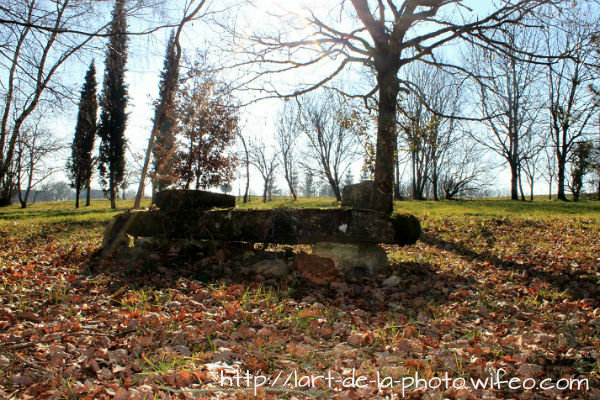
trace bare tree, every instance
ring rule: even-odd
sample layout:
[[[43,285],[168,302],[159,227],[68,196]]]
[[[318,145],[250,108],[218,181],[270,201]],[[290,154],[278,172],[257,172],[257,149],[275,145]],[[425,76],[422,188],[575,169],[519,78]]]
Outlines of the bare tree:
[[[538,141],[532,142],[526,142],[524,148],[523,157],[521,158],[519,178],[522,178],[524,174],[529,187],[530,199],[532,202],[534,199],[534,186],[540,170],[540,163],[545,145],[545,141],[536,135],[529,138]],[[521,187],[521,196],[524,197]]]
[[[489,177],[486,173],[491,169],[489,163],[485,162],[482,151],[476,143],[463,136],[457,140],[449,147],[441,164],[439,181],[440,189],[445,199],[449,200],[475,193],[479,191],[489,184]]]
[[[279,159],[278,155],[274,150],[267,147],[260,141],[258,142],[250,142],[249,147],[250,162],[259,172],[263,179],[263,202],[267,202],[267,197],[273,187],[275,172],[279,165]]]
[[[552,198],[552,184],[556,181],[557,175],[557,170],[556,153],[553,148],[546,146],[543,150],[543,168],[541,172],[543,179],[547,182],[548,186],[548,199],[551,200]]]
[[[16,146],[15,168],[17,193],[21,208],[26,208],[31,191],[38,185],[42,183],[60,169],[51,162],[50,158],[66,147],[64,143],[54,137],[53,133],[41,125],[40,119],[38,119],[35,124],[24,126],[21,130]]]
[[[385,200],[381,202],[384,212],[391,212],[394,175],[394,162],[396,139],[396,116],[398,95],[402,89],[410,90],[410,83],[399,79],[398,72],[413,61],[420,60],[439,65],[433,53],[436,49],[457,39],[469,39],[481,46],[493,48],[496,52],[521,51],[488,36],[488,32],[512,24],[520,23],[523,18],[546,4],[560,3],[553,0],[507,0],[490,5],[488,13],[477,13],[459,1],[437,0],[376,1],[362,0],[337,1],[324,15],[317,15],[317,10],[310,9],[296,18],[289,17],[283,32],[257,33],[236,36],[249,58],[246,63],[260,63],[259,75],[292,71],[307,67],[312,71],[328,71],[326,75],[322,75],[290,93],[275,89],[265,89],[273,96],[297,96],[329,83],[337,76],[355,67],[367,66],[376,78],[377,86],[367,93],[362,92],[357,95],[370,96],[377,93],[378,114],[375,172],[375,182]],[[257,81],[257,76],[248,76],[248,82]]]
[[[12,164],[21,129],[27,119],[35,110],[46,93],[59,104],[63,99],[66,88],[54,79],[63,63],[89,42],[92,37],[87,37],[82,40],[75,40],[63,37],[56,32],[40,33],[29,26],[1,25],[6,45],[0,53],[3,63],[7,68],[7,74],[2,76],[2,84],[4,99],[0,127],[0,205],[10,204],[14,187],[14,172],[10,168]],[[37,0],[25,0],[14,3],[9,7],[1,7],[0,12],[4,15],[20,15],[23,20],[29,23],[40,22],[51,24],[56,28],[80,24],[83,18],[83,14],[90,5],[85,4],[73,5],[67,0],[48,2]]]
[[[299,125],[299,112],[298,107],[295,107],[293,103],[285,102],[284,106],[280,111],[276,123],[276,141],[277,141],[281,164],[283,167],[284,177],[294,201],[297,200],[297,172],[298,164],[297,155],[295,149],[299,135],[301,133]]]
[[[406,79],[411,81],[418,90],[418,94],[414,92],[410,93],[399,102],[398,120],[399,132],[399,153],[403,151],[408,155],[412,174],[412,194],[415,199],[421,200],[425,199],[425,189],[431,189],[435,200],[439,200],[438,188],[439,184],[440,168],[450,146],[455,139],[457,122],[453,117],[457,115],[460,105],[460,82],[450,75],[432,66],[424,64],[413,64],[409,69]],[[398,153],[397,160],[401,158]]]
[[[300,111],[299,126],[303,133],[306,140],[306,155],[305,160],[314,160],[316,167],[307,161],[303,162],[305,169],[310,169],[330,185],[337,200],[341,202],[340,182],[350,165],[358,157],[357,146],[357,137],[352,128],[353,121],[350,107],[341,96],[330,90],[325,90],[304,96],[299,99]]]
[[[521,163],[525,156],[523,144],[532,141],[531,136],[535,134],[535,128],[544,104],[540,101],[542,97],[540,85],[537,84],[543,71],[535,62],[535,56],[524,56],[517,53],[500,54],[477,46],[471,46],[468,58],[468,66],[477,78],[475,91],[478,99],[478,111],[485,120],[486,130],[473,130],[473,138],[482,145],[500,156],[510,168],[511,176],[510,184],[512,200],[519,200],[520,169]],[[538,39],[535,31],[524,27],[515,26],[494,33],[498,41],[509,43],[510,47],[517,47],[532,54],[536,54]]]
[[[600,106],[600,101],[589,88],[595,77],[588,65],[592,54],[593,42],[591,33],[595,29],[578,14],[572,19],[565,18],[560,26],[549,27],[546,32],[546,42],[548,53],[553,54],[569,49],[567,56],[559,59],[555,62],[548,63],[547,71],[548,83],[548,106],[550,115],[552,138],[557,166],[558,200],[567,200],[565,191],[567,175],[566,167],[576,144],[590,134],[592,120]]]

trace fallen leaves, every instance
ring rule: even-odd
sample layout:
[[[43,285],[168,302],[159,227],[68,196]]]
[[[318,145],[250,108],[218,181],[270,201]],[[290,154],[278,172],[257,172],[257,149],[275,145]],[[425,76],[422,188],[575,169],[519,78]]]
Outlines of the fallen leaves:
[[[100,237],[90,240],[87,226],[72,227],[78,245],[59,240],[49,226],[45,237],[26,234],[0,238],[0,393],[16,393],[16,397],[144,398],[184,398],[189,397],[254,398],[249,392],[218,392],[220,375],[232,376],[237,371],[274,375],[299,369],[310,376],[329,371],[343,378],[354,369],[365,376],[380,371],[398,379],[415,370],[430,377],[448,372],[455,376],[485,376],[493,369],[504,368],[511,376],[558,379],[564,376],[589,377],[591,387],[598,386],[598,358],[600,319],[598,256],[600,249],[600,227],[597,221],[557,219],[502,219],[501,223],[475,216],[461,220],[424,219],[425,241],[409,248],[387,247],[392,266],[388,275],[371,278],[353,276],[346,280],[317,266],[319,260],[309,259],[314,265],[294,266],[287,279],[258,282],[247,268],[267,253],[281,251],[218,249],[215,254],[201,248],[194,259],[179,256],[173,248],[158,254],[148,251],[107,260],[91,259]],[[324,397],[357,398],[384,396],[372,388],[364,393],[354,389],[331,393]],[[429,394],[434,397],[481,398],[485,392],[457,391]],[[508,391],[486,394],[493,397],[514,397],[522,394]],[[259,393],[266,398],[276,398],[282,394],[265,390]],[[560,392],[563,397],[577,398],[581,392]],[[206,390],[197,395],[180,389]],[[536,397],[557,397],[537,391]]]

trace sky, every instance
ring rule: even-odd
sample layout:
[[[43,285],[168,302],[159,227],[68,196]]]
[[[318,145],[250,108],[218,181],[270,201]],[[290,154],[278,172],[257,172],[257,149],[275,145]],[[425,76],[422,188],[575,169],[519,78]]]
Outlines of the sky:
[[[165,47],[170,31],[165,29],[151,35],[132,37],[129,43],[129,56],[127,67],[126,80],[129,86],[128,125],[126,135],[133,153],[142,153],[145,149],[152,126],[153,107],[152,103],[158,94],[159,75],[162,68]],[[238,18],[238,26],[244,31],[282,28],[281,19],[270,15],[268,11],[275,11],[278,15],[305,14],[310,9],[318,15],[326,14],[330,2],[323,0],[306,0],[285,2],[274,0],[256,0],[253,7],[246,5],[235,10]],[[274,119],[282,104],[281,100],[261,100],[244,107],[242,114],[243,134],[247,137],[262,137],[265,143],[270,143],[275,130]],[[221,31],[208,19],[186,25],[182,38],[182,45],[186,52],[192,52],[196,49],[208,50],[216,63],[232,61],[220,59],[230,56],[220,50],[223,43]],[[55,116],[56,124],[52,124],[57,134],[68,142],[72,140],[76,119],[76,109],[74,104],[69,110]],[[66,66],[66,75],[73,86],[80,87],[90,58],[74,60]],[[307,73],[273,77],[272,83],[280,88],[294,87],[295,83],[308,77],[319,79],[318,75],[324,75],[320,69]],[[504,168],[497,172],[495,188],[504,191],[508,190],[508,175]],[[491,3],[473,0],[464,3],[472,8],[474,14],[486,13]],[[99,91],[103,74],[103,52],[99,50],[89,56],[94,58],[98,71]],[[254,194],[260,194],[262,186],[257,170],[251,173],[251,189]],[[356,71],[350,71],[341,77],[343,81],[357,81]],[[359,160],[352,166],[352,173],[356,180],[360,174],[361,161]],[[456,57],[456,49],[453,45],[444,50],[447,57]],[[233,184],[234,194],[238,194],[243,184],[239,178]],[[176,1],[169,4],[174,6],[170,16],[180,15]],[[140,28],[144,23],[139,21],[130,21],[131,29]],[[246,93],[237,93],[242,102],[247,102],[251,97]],[[228,71],[221,76],[226,80],[236,75],[236,71]],[[282,190],[287,186],[280,179],[277,184]],[[53,179],[60,180],[67,179],[59,174]],[[219,2],[214,0],[211,5],[214,9]]]

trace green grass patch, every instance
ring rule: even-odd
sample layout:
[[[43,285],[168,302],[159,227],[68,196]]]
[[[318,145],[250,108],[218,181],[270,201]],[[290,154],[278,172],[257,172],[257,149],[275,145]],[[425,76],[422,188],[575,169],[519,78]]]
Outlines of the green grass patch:
[[[514,201],[502,199],[475,199],[477,200],[429,201],[398,201],[393,204],[395,212],[411,213],[419,217],[444,218],[454,218],[468,216],[494,217],[499,218],[510,216],[521,217],[542,217],[571,216],[600,217],[600,201],[587,200],[563,202],[555,200],[539,199],[532,201]],[[116,214],[124,212],[132,207],[134,200],[122,200],[117,202],[117,209],[111,210],[109,200],[102,199],[93,201],[91,206],[75,209],[73,201],[47,202],[33,203],[23,210],[16,204],[8,207],[0,208],[0,228],[9,229],[22,228],[39,223],[62,224],[67,230],[70,226],[87,225],[107,222]],[[295,201],[290,198],[277,198],[272,201],[264,203],[260,197],[252,197],[248,203],[243,203],[238,197],[237,204],[240,209],[305,208],[336,208],[342,205],[333,198],[300,198]],[[151,203],[147,199],[142,205],[147,206]]]

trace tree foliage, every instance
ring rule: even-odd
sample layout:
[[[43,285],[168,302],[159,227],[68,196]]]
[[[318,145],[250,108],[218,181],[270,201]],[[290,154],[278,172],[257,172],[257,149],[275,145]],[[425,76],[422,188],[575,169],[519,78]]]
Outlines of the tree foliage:
[[[159,191],[171,186],[176,182],[177,178],[175,169],[176,161],[176,139],[174,129],[177,123],[175,116],[175,97],[178,84],[179,72],[179,62],[176,51],[175,32],[172,32],[168,42],[159,88],[159,99],[155,104],[155,111],[154,122],[157,127],[155,138],[152,148],[153,162],[153,191]]]
[[[102,108],[98,133],[101,140],[99,159],[99,170],[101,178],[101,184],[109,195],[112,208],[116,208],[116,192],[124,177],[126,160],[125,155],[126,143],[125,132],[127,120],[126,110],[128,98],[127,84],[125,82],[125,76],[127,57],[127,24],[125,12],[126,0],[117,0],[113,12],[113,18],[110,30],[112,34],[109,39],[105,62],[105,71],[102,94],[100,98],[100,104]]]
[[[76,194],[76,208],[79,208],[79,197],[81,190],[84,186],[87,188],[88,196],[88,201],[85,205],[89,205],[90,182],[93,170],[93,158],[92,153],[97,132],[97,114],[98,110],[96,72],[94,63],[92,62],[85,76],[85,80],[81,92],[79,105],[79,109],[73,142],[71,148],[71,156],[68,162],[67,167],[72,186],[75,190]]]
[[[178,91],[176,101],[176,112],[178,123],[176,133],[180,143],[180,149],[177,154],[177,164],[176,169],[180,185],[186,188],[194,188],[199,189],[222,185],[231,181],[237,160],[234,153],[229,150],[235,141],[238,127],[238,108],[229,87],[204,70],[197,62],[185,76]]]
[[[575,144],[571,157],[571,180],[569,183],[569,187],[573,195],[573,201],[579,201],[584,185],[584,178],[592,169],[592,158],[594,150],[593,142],[589,141],[580,141]]]

